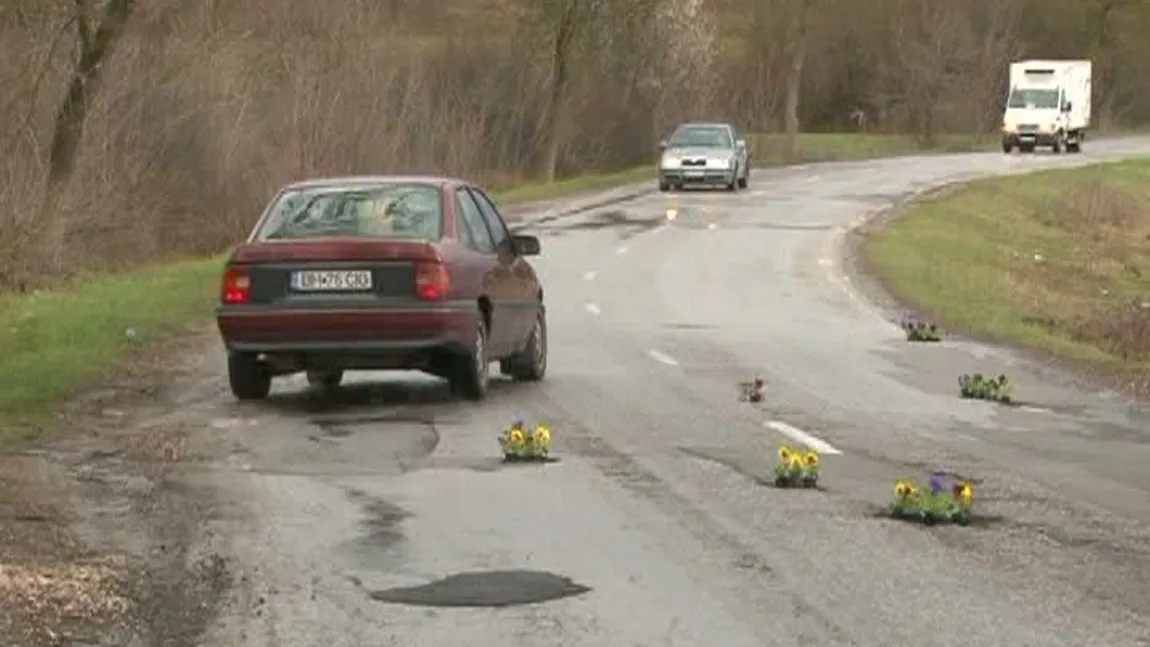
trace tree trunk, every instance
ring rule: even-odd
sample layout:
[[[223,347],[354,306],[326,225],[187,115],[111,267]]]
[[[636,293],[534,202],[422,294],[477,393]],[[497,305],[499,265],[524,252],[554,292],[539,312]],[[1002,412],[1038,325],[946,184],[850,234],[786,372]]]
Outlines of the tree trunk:
[[[49,154],[49,167],[48,182],[50,186],[65,180],[73,170],[90,100],[97,89],[104,61],[110,54],[122,34],[134,5],[133,0],[107,0],[96,33],[91,32],[89,20],[85,12],[85,2],[77,0],[76,21],[79,46],[79,54],[71,75],[66,94],[58,108]]]
[[[810,0],[796,0],[797,4],[793,17],[788,40],[790,65],[787,78],[785,106],[785,154],[788,160],[796,159],[798,152],[799,116],[801,85],[806,52],[807,18]]]
[[[104,63],[121,37],[135,4],[134,0],[107,0],[98,24],[93,34],[85,0],[76,0],[75,19],[79,52],[72,70],[66,92],[57,110],[53,134],[48,153],[48,169],[40,211],[41,221],[47,224],[46,248],[53,264],[58,265],[68,231],[67,222],[58,212],[63,187],[73,172],[91,99],[97,91]]]
[[[546,142],[543,156],[541,173],[546,181],[550,182],[555,180],[564,131],[566,89],[569,81],[570,47],[574,37],[576,27],[577,13],[581,0],[567,0],[556,26],[551,59],[551,79],[546,110]]]

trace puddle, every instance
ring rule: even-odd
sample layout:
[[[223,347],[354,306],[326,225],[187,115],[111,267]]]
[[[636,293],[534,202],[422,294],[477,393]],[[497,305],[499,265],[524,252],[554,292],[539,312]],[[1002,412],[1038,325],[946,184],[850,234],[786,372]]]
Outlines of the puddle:
[[[479,571],[454,574],[419,586],[395,588],[368,592],[374,601],[412,606],[435,607],[474,607],[497,608],[542,603],[579,595],[589,592],[590,588],[577,583],[569,578],[542,571],[519,570]]]
[[[403,521],[412,516],[409,512],[389,502],[356,489],[345,489],[348,499],[359,506],[364,516],[361,522],[363,533],[356,540],[361,544],[374,548],[387,548],[404,539],[400,526]]]
[[[708,324],[680,323],[664,323],[663,327],[668,329],[694,331],[700,331],[715,330],[719,326]]]

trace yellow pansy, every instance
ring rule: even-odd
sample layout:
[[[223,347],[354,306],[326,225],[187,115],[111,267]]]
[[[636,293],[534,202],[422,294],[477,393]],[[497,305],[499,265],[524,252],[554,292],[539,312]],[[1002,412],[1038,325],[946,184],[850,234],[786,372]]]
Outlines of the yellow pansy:
[[[958,489],[958,498],[965,504],[970,505],[972,498],[972,487],[970,482],[966,480]]]
[[[818,466],[819,459],[817,451],[811,450],[806,452],[804,456],[804,461],[807,467],[814,468]]]
[[[537,443],[543,445],[547,445],[550,440],[550,435],[549,428],[545,425],[537,425],[533,435]]]
[[[523,445],[525,440],[522,431],[516,428],[512,428],[508,434],[508,438],[509,442],[513,445]]]
[[[781,444],[778,453],[779,458],[782,463],[789,463],[793,454],[792,450],[785,444]]]
[[[895,482],[895,493],[897,497],[904,499],[913,496],[916,490],[914,485],[911,482],[901,479]]]

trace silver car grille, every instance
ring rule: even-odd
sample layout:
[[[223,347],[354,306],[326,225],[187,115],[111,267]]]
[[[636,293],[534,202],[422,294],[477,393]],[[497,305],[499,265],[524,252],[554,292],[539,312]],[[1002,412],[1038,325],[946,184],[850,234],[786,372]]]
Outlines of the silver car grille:
[[[686,158],[682,160],[682,166],[706,166],[706,158],[694,158],[692,159]]]

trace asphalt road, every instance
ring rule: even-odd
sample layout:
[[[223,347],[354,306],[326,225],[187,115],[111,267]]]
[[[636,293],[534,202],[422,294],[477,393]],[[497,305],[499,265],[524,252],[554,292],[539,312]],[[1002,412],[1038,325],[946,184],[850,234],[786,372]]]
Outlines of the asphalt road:
[[[1150,417],[1139,418],[1116,395],[1078,390],[1006,352],[958,341],[913,346],[844,280],[835,244],[845,227],[869,211],[941,182],[1061,165],[1150,149],[1148,140],[1092,141],[1082,156],[977,154],[818,165],[754,172],[747,191],[644,196],[616,206],[538,224],[551,330],[550,377],[540,385],[497,384],[483,404],[453,403],[438,381],[414,375],[361,374],[330,399],[306,391],[302,378],[281,381],[271,402],[252,406],[232,403],[219,381],[190,396],[187,415],[207,416],[230,457],[189,470],[189,483],[211,485],[227,503],[211,526],[215,549],[229,556],[238,587],[202,643],[215,646],[691,646],[1129,646],[1150,644]],[[924,477],[930,468],[971,476],[983,521],[969,528],[924,528],[877,517],[899,476]],[[557,464],[502,467],[495,435],[518,413],[552,424]],[[823,491],[782,491],[766,485],[782,431],[823,451]],[[976,371],[1014,376],[1026,409],[959,400],[955,376]],[[736,383],[757,373],[766,378],[766,402],[739,403]]]

